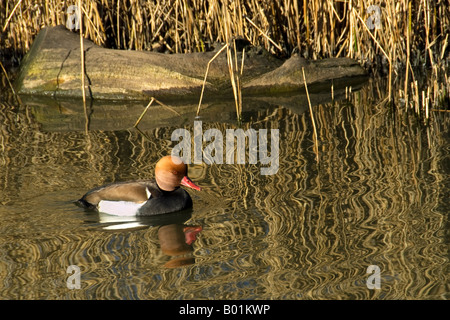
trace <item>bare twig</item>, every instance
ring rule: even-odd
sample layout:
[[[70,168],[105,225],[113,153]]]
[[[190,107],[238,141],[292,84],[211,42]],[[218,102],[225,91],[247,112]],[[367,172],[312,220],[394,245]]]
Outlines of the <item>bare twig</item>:
[[[254,27],[270,42],[278,49],[281,51],[283,51],[282,47],[276,43],[262,30],[250,19],[245,15],[243,16],[248,20],[250,24]]]
[[[319,163],[318,146],[318,139],[316,126],[313,113],[311,104],[305,75],[304,68],[302,67],[303,78],[306,92],[307,97],[310,111],[312,123],[314,131],[314,141],[315,145],[314,149],[316,156],[317,163],[318,161]]]
[[[172,108],[157,100],[156,98],[152,97],[150,101],[134,125],[135,128],[138,128],[137,127],[147,111],[154,101],[160,105],[175,113],[176,115],[180,116],[180,114]]]
[[[376,39],[371,32],[364,21],[361,17],[357,12],[355,8],[353,8],[353,11],[358,18],[362,23],[369,35],[377,45],[385,56],[389,63],[390,64],[392,63],[390,59],[391,59],[390,57],[385,51],[381,45]]]
[[[143,117],[155,99],[155,98],[152,97],[150,101],[144,110],[141,114],[140,116],[134,125],[134,127],[137,127]]]
[[[80,9],[85,15],[88,21],[92,26],[97,35],[98,38],[102,44],[104,44],[104,40],[102,38],[101,34],[96,26],[91,19],[90,19],[88,14],[82,6]]]
[[[80,16],[79,16],[80,38],[80,56],[81,62],[80,60],[81,66],[81,84],[83,103],[85,118],[85,129],[86,135],[88,132],[89,124],[89,120],[86,103],[85,86],[85,72],[84,49],[83,32],[82,9],[81,11],[82,4],[81,0],[78,0],[79,12]]]
[[[15,5],[6,22],[2,30],[3,33],[6,29],[15,11],[22,1],[23,0],[19,0],[16,5]]]
[[[233,60],[231,51],[230,47],[228,47],[227,52],[227,59],[230,76],[230,79],[233,91],[235,102],[236,110],[236,114],[239,122],[240,118],[240,114],[239,109],[240,111],[239,103],[240,99],[239,98],[240,93],[239,88],[239,78],[235,76],[235,71],[233,68]],[[235,42],[234,44],[236,68],[237,71],[237,56]]]
[[[197,111],[196,116],[198,116],[200,111],[201,103],[203,98],[204,90],[208,73],[209,71],[210,65],[217,57],[220,53],[228,47],[228,44],[226,44],[214,55],[212,59],[210,59],[207,65],[207,69],[206,70],[201,93],[200,97]]]

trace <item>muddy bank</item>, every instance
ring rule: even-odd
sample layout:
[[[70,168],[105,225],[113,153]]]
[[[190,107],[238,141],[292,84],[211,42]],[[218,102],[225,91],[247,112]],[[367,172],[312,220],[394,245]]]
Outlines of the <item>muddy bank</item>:
[[[114,99],[148,100],[150,96],[162,99],[198,99],[208,63],[217,52],[181,54],[166,54],[151,52],[105,49],[88,40],[84,40],[85,62],[86,75],[85,80],[87,96],[96,99]],[[329,90],[332,80],[335,87],[345,87],[349,81],[365,77],[366,73],[355,60],[344,58],[338,58],[310,61],[294,56],[285,61],[278,59],[261,49],[246,47],[242,85],[243,94],[254,95],[270,95],[298,90],[303,87],[302,67],[304,67],[309,88],[325,88]],[[22,62],[20,72],[15,85],[20,95],[35,95],[68,98],[81,98],[80,60],[80,42],[79,35],[68,30],[63,26],[43,28],[36,38],[30,50]],[[210,64],[205,95],[205,100],[212,97],[229,96],[232,92],[225,51]],[[240,65],[243,52],[238,52],[237,57]]]

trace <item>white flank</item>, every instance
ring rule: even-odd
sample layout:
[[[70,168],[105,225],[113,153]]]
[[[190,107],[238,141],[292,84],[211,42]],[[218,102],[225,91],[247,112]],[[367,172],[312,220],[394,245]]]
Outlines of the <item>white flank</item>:
[[[102,229],[106,230],[121,230],[135,228],[145,226],[139,222],[129,222],[131,223],[126,223],[114,225],[107,226]]]
[[[111,201],[101,200],[98,205],[98,211],[104,213],[117,216],[135,216],[140,208],[146,203],[146,201],[141,203],[130,202],[126,201]]]
[[[137,216],[122,216],[112,215],[105,213],[99,212],[99,222],[102,223],[126,223],[139,221]]]

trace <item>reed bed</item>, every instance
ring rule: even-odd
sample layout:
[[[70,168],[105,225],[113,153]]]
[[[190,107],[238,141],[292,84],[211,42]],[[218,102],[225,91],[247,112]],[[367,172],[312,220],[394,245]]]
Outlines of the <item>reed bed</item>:
[[[447,2],[442,0],[396,1],[343,0],[339,1],[299,0],[251,1],[184,0],[139,1],[134,0],[87,0],[82,3],[83,35],[98,44],[112,48],[178,53],[201,52],[220,48],[236,37],[243,37],[256,46],[261,46],[280,57],[288,57],[294,53],[313,59],[347,56],[359,60],[361,64],[376,74],[389,77],[389,95],[391,100],[394,84],[402,82],[400,95],[406,109],[412,109],[426,117],[434,110],[442,108],[444,99],[448,105],[449,93],[448,75],[449,57],[450,10]],[[65,24],[68,18],[68,8],[78,2],[51,0],[26,0],[6,1],[2,0],[0,4],[1,52],[3,61],[17,63],[28,50],[36,34],[45,26]],[[430,70],[430,75],[425,77],[426,81],[419,81],[419,73],[426,69]]]

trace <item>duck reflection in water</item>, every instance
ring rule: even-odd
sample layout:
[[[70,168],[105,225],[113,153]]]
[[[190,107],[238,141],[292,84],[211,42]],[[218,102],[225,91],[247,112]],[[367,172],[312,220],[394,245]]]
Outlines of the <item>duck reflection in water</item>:
[[[104,230],[117,231],[121,231],[139,228],[149,228],[158,227],[158,239],[160,244],[161,252],[172,258],[163,265],[167,268],[175,268],[193,264],[196,262],[192,255],[194,242],[197,240],[197,235],[204,229],[199,225],[187,225],[184,223],[192,217],[192,208],[184,211],[169,214],[144,217],[119,217],[101,213],[98,213],[98,222],[102,225]]]
[[[161,249],[163,253],[174,258],[164,264],[164,267],[173,268],[194,264],[195,260],[191,254],[193,250],[192,244],[196,241],[197,234],[202,231],[202,226],[187,226],[179,224],[162,225],[158,230],[158,238],[160,242]]]

